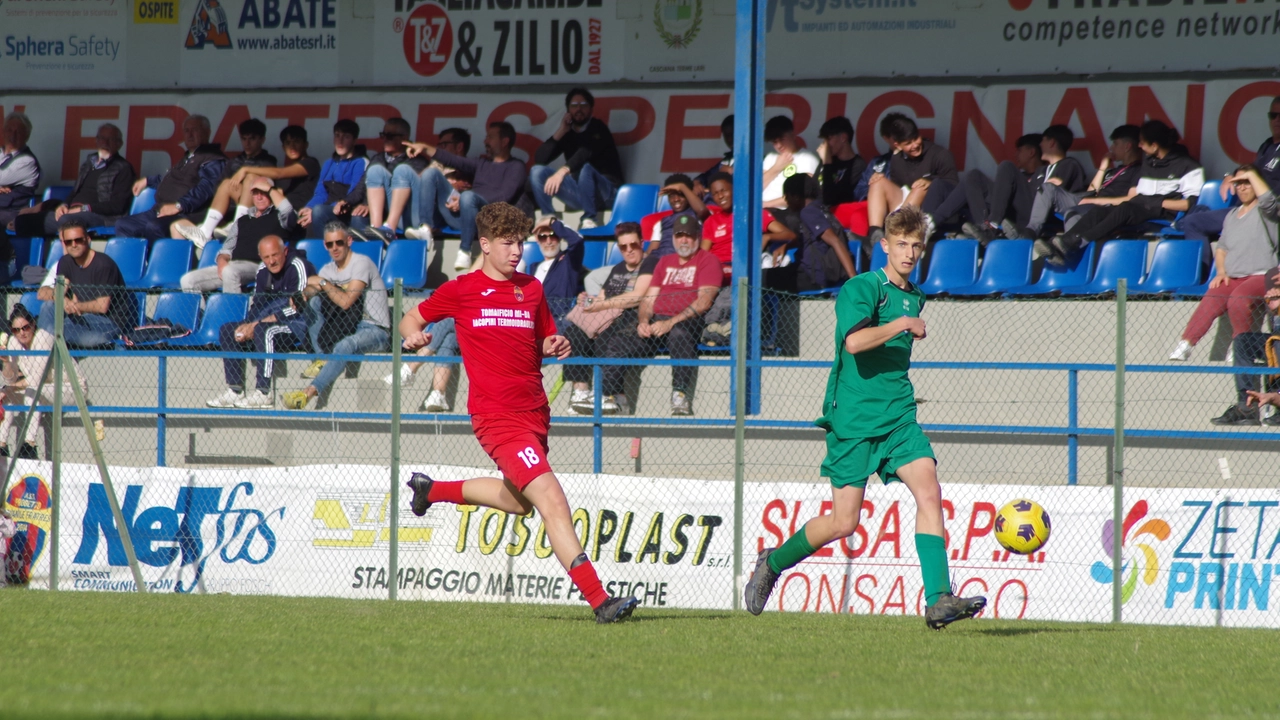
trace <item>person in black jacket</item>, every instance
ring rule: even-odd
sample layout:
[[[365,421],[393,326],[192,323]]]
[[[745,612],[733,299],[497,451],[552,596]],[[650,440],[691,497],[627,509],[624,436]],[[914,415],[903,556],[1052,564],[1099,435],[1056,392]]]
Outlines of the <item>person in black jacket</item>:
[[[542,215],[553,215],[552,197],[559,197],[568,207],[582,209],[581,229],[598,227],[598,212],[602,206],[611,205],[617,190],[624,182],[620,159],[612,134],[605,123],[593,117],[594,97],[585,88],[573,88],[566,94],[566,111],[557,130],[536,150],[530,176],[533,195]],[[565,165],[554,170],[548,166],[563,154]]]
[[[113,225],[116,218],[127,214],[132,202],[132,186],[135,180],[135,171],[131,164],[118,153],[123,143],[122,132],[115,124],[105,123],[98,128],[95,139],[97,150],[85,158],[79,169],[77,181],[66,201],[47,200],[32,208],[29,215],[24,211],[15,221],[15,232],[20,236],[57,236],[60,222],[74,220],[89,227]]]
[[[227,158],[222,152],[220,144],[210,142],[211,128],[207,117],[200,115],[189,115],[182,123],[183,145],[188,149],[177,164],[164,173],[137,179],[132,189],[135,196],[147,188],[155,189],[155,205],[150,210],[122,217],[116,222],[116,235],[122,237],[137,237],[152,240],[171,237],[182,238],[170,228],[178,220],[187,219],[197,223],[202,221],[220,183]]]

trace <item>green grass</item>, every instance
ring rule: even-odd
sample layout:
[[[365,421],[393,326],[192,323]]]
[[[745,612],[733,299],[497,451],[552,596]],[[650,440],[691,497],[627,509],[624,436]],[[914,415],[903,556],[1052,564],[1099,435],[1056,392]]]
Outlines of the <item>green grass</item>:
[[[627,625],[596,626],[587,608],[220,596],[129,595],[9,590],[0,593],[5,635],[0,717],[502,717],[1042,718],[1280,717],[1280,636],[1275,631],[1094,625],[972,620],[935,634],[918,618],[674,611],[642,608]]]

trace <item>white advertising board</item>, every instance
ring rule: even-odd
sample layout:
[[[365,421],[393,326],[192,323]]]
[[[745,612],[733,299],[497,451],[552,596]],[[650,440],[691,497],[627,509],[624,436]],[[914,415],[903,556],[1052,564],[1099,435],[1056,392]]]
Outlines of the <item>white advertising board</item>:
[[[179,85],[186,87],[242,87],[325,86],[337,84],[341,19],[338,0],[182,0],[172,40],[180,44]]]
[[[380,598],[397,582],[400,599],[574,604],[582,601],[549,550],[540,518],[438,503],[422,518],[389,505],[387,470],[368,466],[189,470],[115,468],[112,476],[150,590]],[[1270,606],[1280,561],[1280,492],[1273,489],[1128,489],[1121,526],[1123,615],[1131,623],[1279,627],[1280,617]],[[957,593],[989,597],[988,617],[1104,622],[1111,619],[1112,490],[1105,487],[945,485],[943,491],[950,573]],[[729,482],[568,474],[562,478],[581,540],[611,594],[634,594],[647,607],[732,608],[733,486]],[[782,575],[770,611],[922,615],[923,593],[914,546],[914,505],[903,485],[871,485],[858,532]],[[61,496],[60,587],[79,590],[128,591],[135,588],[96,467],[64,464]],[[744,571],[749,572],[759,548],[778,545],[814,516],[831,511],[829,486],[806,483],[747,483],[744,489]],[[33,581],[38,587],[48,581],[48,463],[20,461],[17,485],[6,498],[8,509],[37,537]],[[1053,535],[1045,549],[1030,556],[1011,555],[998,546],[992,533],[997,507],[1020,495],[1039,500],[1052,516]],[[399,517],[399,573],[388,573],[391,513]],[[422,467],[439,479],[464,479],[484,472],[462,467]]]
[[[39,2],[24,0],[0,0],[0,74],[7,89],[44,89],[66,87],[116,87],[124,84],[127,70],[128,45],[126,34],[129,18],[129,5],[121,0],[46,0]]]

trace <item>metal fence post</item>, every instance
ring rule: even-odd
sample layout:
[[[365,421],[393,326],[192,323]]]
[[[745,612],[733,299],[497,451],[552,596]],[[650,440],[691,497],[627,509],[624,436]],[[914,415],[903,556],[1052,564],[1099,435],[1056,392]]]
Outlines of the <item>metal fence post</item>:
[[[1112,621],[1118,623],[1122,621],[1121,597],[1122,589],[1122,549],[1124,446],[1124,419],[1127,279],[1121,278],[1118,283],[1116,294],[1116,342],[1114,446],[1113,483],[1112,551]]]
[[[157,401],[159,411],[157,415],[157,466],[166,467],[167,401],[167,357],[162,355],[158,358]]]
[[[50,591],[58,590],[59,558],[61,467],[61,432],[63,405],[62,391],[64,374],[62,353],[57,352],[58,345],[64,341],[64,299],[66,288],[65,277],[59,276],[55,279],[54,294],[55,311],[54,316],[54,329],[55,345],[51,352],[53,356],[53,398],[51,422],[50,455],[52,466],[50,484],[50,508],[51,512],[49,540],[50,562]],[[33,401],[33,407],[40,402],[38,395]],[[18,442],[23,442],[24,438],[20,437]]]
[[[403,280],[396,277],[393,290],[393,310],[391,326],[392,380],[391,413],[390,490],[388,514],[389,518],[388,599],[393,601],[397,599],[398,583],[398,534],[400,457],[401,381],[402,353],[399,321],[402,316]]]
[[[734,365],[736,369],[734,376],[735,401],[734,406],[735,428],[734,521],[734,555],[733,610],[741,609],[742,592],[740,586],[743,570],[743,500],[745,476],[745,430],[747,374],[746,367],[748,333],[739,332],[734,337]],[[735,302],[738,309],[738,317],[745,317],[748,295],[747,277],[739,277]]]
[[[1078,481],[1078,370],[1072,368],[1068,373],[1068,436],[1067,440],[1068,462],[1067,485],[1076,485]]]

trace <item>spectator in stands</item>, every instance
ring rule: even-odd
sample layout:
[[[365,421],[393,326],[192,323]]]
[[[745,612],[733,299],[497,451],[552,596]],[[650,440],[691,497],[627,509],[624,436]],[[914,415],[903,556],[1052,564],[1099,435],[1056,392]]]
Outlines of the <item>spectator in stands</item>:
[[[883,236],[883,222],[888,213],[904,205],[910,205],[931,214],[960,181],[953,156],[948,150],[922,137],[915,122],[902,114],[895,114],[887,129],[894,153],[890,160],[887,178],[889,182],[875,182],[868,187],[868,218],[871,243],[877,243]],[[926,235],[932,235],[933,228],[929,227]]]
[[[1185,211],[1194,206],[1204,183],[1204,170],[1179,142],[1178,132],[1161,121],[1149,120],[1140,127],[1140,146],[1146,155],[1139,180],[1127,200],[1115,205],[1100,205],[1090,208],[1068,232],[1049,243],[1050,252],[1045,261],[1055,265],[1065,264],[1067,257],[1076,254],[1086,243],[1104,240],[1121,228],[1140,224],[1155,219],[1173,219],[1176,213]]]
[[[416,355],[421,357],[434,356],[459,357],[459,349],[454,318],[447,318],[432,324],[429,328],[432,338],[428,344],[417,351]],[[448,387],[457,365],[453,363],[436,363],[434,369],[431,390],[421,405],[421,411],[429,413],[449,412],[452,408],[448,396]],[[402,389],[412,385],[418,371],[425,363],[421,361],[401,364]],[[393,375],[388,373],[383,380],[389,386],[393,385]]]
[[[245,285],[256,278],[261,260],[258,255],[259,241],[268,236],[287,237],[296,228],[293,208],[282,189],[274,186],[271,180],[264,177],[258,177],[253,180],[250,194],[254,209],[248,214],[240,215],[227,232],[227,236],[215,259],[215,265],[189,271],[180,278],[180,288],[187,292],[209,292],[219,290],[229,293],[241,293]]]
[[[398,177],[395,170],[402,165],[407,165],[415,176],[428,167],[428,162],[425,158],[408,156],[405,146],[412,130],[406,120],[397,117],[386,120],[380,137],[383,141],[383,151],[372,157],[363,178],[344,200],[344,206],[356,206],[367,203],[368,228],[360,229],[353,224],[353,234],[369,239],[377,239],[389,243],[397,237],[397,229],[387,222],[388,197],[398,189],[410,189],[410,175],[403,171]]]
[[[773,150],[766,155],[764,162],[764,173],[762,182],[764,207],[781,209],[785,210],[786,204],[782,189],[783,182],[789,177],[801,173],[813,176],[821,169],[822,161],[817,154],[810,150],[800,148],[792,120],[786,116],[780,115],[769,119],[765,124],[764,133],[765,142],[772,144]]]
[[[1027,225],[1035,193],[1043,183],[1050,168],[1042,158],[1042,135],[1029,133],[1018,138],[1015,145],[1014,159],[1003,161],[998,165],[994,181],[977,168],[966,172],[962,181],[935,210],[937,221],[948,222],[957,217],[969,217],[962,227],[966,234],[979,240],[983,246],[1001,234],[1003,225],[1009,225],[1011,235],[1017,235],[1015,227]],[[1079,171],[1079,164],[1073,159],[1068,159],[1075,169]],[[1079,189],[1083,189],[1083,176],[1078,179]]]
[[[620,158],[612,134],[604,122],[593,117],[594,97],[585,88],[573,88],[567,94],[565,100],[566,111],[557,130],[536,150],[530,176],[533,194],[539,211],[544,215],[554,214],[552,198],[557,196],[568,207],[582,210],[580,229],[597,228],[599,210],[612,204],[617,191],[624,181]],[[554,171],[548,166],[560,156],[565,158],[564,165]]]
[[[390,318],[386,288],[378,268],[369,257],[351,251],[351,240],[347,226],[339,221],[333,221],[325,230],[324,243],[331,260],[307,280],[304,296],[308,298],[313,321],[310,326],[311,347],[314,352],[338,355],[357,355],[387,351],[390,338]],[[304,389],[283,393],[282,402],[286,408],[304,410],[311,399],[318,397],[316,409],[324,407],[333,384],[341,374],[352,367],[348,362],[316,360],[303,372],[303,378],[314,378]]]
[[[31,214],[23,210],[15,222],[15,231],[20,236],[56,236],[60,221],[74,219],[89,227],[110,225],[129,210],[132,200],[131,188],[135,178],[134,167],[118,153],[124,142],[120,130],[115,124],[105,123],[98,128],[95,138],[97,150],[86,157],[79,169],[77,181],[66,201],[50,199],[30,208]]]
[[[894,129],[901,120],[910,120],[900,113],[889,113],[880,121],[879,130],[880,137],[891,150],[872,159],[864,170],[854,190],[854,196],[855,202],[867,202],[871,185],[881,181],[887,180],[889,164],[894,154],[892,134]]]
[[[659,257],[644,254],[640,226],[632,221],[616,225],[616,241],[623,260],[612,268],[598,295],[579,294],[576,308],[569,313],[569,321],[560,325],[562,332],[570,341],[575,357],[598,357],[608,355],[607,349],[613,344],[634,345],[637,334],[638,315],[636,309],[647,292]],[[593,368],[587,365],[565,365],[563,375],[564,381],[572,386],[570,409],[579,414],[593,414],[595,398],[591,390]],[[626,405],[623,387],[624,374],[607,367],[602,370],[602,414],[616,414],[623,410],[630,415],[631,407],[619,408],[619,396]],[[605,384],[605,376],[613,385]]]
[[[723,285],[728,285],[732,274],[733,252],[733,176],[723,171],[712,177],[710,188],[713,199],[722,212],[711,214],[701,229],[700,249],[710,252],[722,265]],[[779,243],[786,244],[796,240],[798,236],[786,225],[776,219],[768,209],[762,211],[762,248]],[[717,299],[717,306],[723,301],[727,311],[729,302],[727,293]],[[713,313],[706,318],[708,323],[716,322],[711,316],[719,314]]]
[[[65,254],[47,275],[38,291],[38,298],[44,303],[40,316],[40,326],[53,329],[55,309],[54,297],[56,277],[61,276],[66,279],[67,293],[64,303],[64,337],[68,346],[94,348],[108,345],[137,324],[132,295],[125,291],[125,283],[117,265],[110,257],[91,248],[86,226],[73,220],[62,223],[59,233]]]
[[[1277,266],[1280,235],[1280,206],[1271,190],[1254,165],[1240,166],[1229,180],[1242,205],[1232,208],[1226,219],[1221,237],[1215,248],[1217,274],[1210,282],[1208,291],[1198,304],[1179,341],[1170,355],[1171,360],[1184,361],[1188,359],[1193,348],[1208,331],[1216,319],[1225,314],[1229,317],[1234,337],[1253,330],[1259,320],[1256,316],[1267,288],[1265,282],[1266,274]]]
[[[299,212],[298,223],[307,229],[307,238],[322,238],[324,229],[330,221],[337,219],[349,224],[353,214],[359,216],[367,216],[367,205],[351,205],[345,200],[363,176],[369,163],[364,145],[355,144],[360,132],[358,124],[349,119],[340,119],[333,127],[333,141],[334,151],[330,159],[323,164],[313,196]]]
[[[844,229],[819,200],[821,192],[817,180],[807,175],[795,175],[784,182],[784,192],[790,209],[797,214],[800,221],[799,242],[795,262],[784,268],[775,263],[769,273],[792,277],[790,282],[782,281],[782,286],[766,281],[767,286],[798,292],[838,287],[857,273]]]
[[[150,210],[120,218],[116,224],[116,235],[123,237],[139,237],[151,240],[170,237],[182,237],[170,228],[177,220],[186,219],[193,223],[202,221],[220,183],[227,158],[223,155],[219,144],[209,142],[211,131],[208,118],[201,115],[189,115],[182,123],[183,143],[187,151],[177,165],[165,173],[138,179],[133,186],[133,195],[139,195],[146,188],[155,189],[155,206]]]
[[[5,118],[3,126],[3,151],[0,155],[0,228],[5,228],[15,219],[21,209],[28,207],[41,181],[42,173],[39,163],[28,145],[32,131],[32,123],[25,113],[11,111]],[[7,238],[0,232],[0,258],[8,259],[12,253]]]
[[[695,359],[704,324],[702,316],[712,307],[722,283],[720,264],[714,256],[700,248],[700,226],[696,219],[684,215],[677,223],[675,230],[676,253],[660,259],[654,270],[653,280],[639,306],[637,336],[649,341],[646,351],[650,353],[664,342],[672,359]],[[672,368],[672,388],[671,415],[691,415],[698,374],[697,366],[677,366]]]
[[[820,128],[819,135],[823,142],[818,146],[817,153],[822,162],[821,175],[822,206],[833,209],[836,205],[857,201],[855,190],[868,164],[853,148],[854,129],[848,118],[839,116],[828,119]]]
[[[723,119],[720,127],[721,137],[727,149],[722,158],[716,164],[693,179],[694,192],[701,198],[709,198],[711,177],[721,172],[732,173],[733,161],[734,129],[734,115],[730,114]]]
[[[527,271],[542,283],[544,296],[553,316],[559,326],[583,290],[583,278],[588,271],[583,264],[585,248],[584,239],[553,216],[544,216],[534,228],[533,232],[543,256],[543,260],[528,267]],[[562,238],[565,246],[562,251]]]
[[[1017,237],[1038,239],[1046,222],[1056,212],[1064,217],[1065,230],[1070,230],[1089,205],[1101,205],[1121,202],[1128,198],[1130,190],[1136,184],[1141,171],[1142,152],[1139,146],[1139,128],[1134,125],[1121,125],[1111,133],[1109,152],[1084,192],[1071,192],[1060,183],[1050,182],[1042,184],[1035,196],[1027,225],[1017,231]]]
[[[1238,400],[1221,415],[1210,420],[1213,425],[1260,425],[1258,409],[1251,408],[1252,403],[1279,405],[1280,393],[1266,392],[1262,385],[1264,376],[1242,373],[1234,376]],[[1276,338],[1276,334],[1261,332],[1243,332],[1234,336],[1231,355],[1233,365],[1240,367],[1254,367],[1268,364],[1267,344]],[[1269,312],[1274,313],[1280,310],[1280,267],[1272,267],[1265,273],[1263,299]],[[1261,422],[1271,426],[1280,425],[1280,412]],[[1231,228],[1229,219],[1223,235]]]
[[[257,273],[255,289],[246,320],[226,323],[220,329],[220,349],[224,352],[274,353],[291,349],[307,342],[307,318],[302,293],[310,276],[315,274],[314,268],[301,253],[288,250],[280,236],[268,235],[258,242],[258,251],[262,263]],[[246,393],[244,360],[239,358],[224,358],[224,376],[228,389],[221,395],[206,402],[210,408],[270,408],[275,403],[269,386],[275,370],[273,359],[253,359],[256,372],[254,393]]]
[[[1253,164],[1269,187],[1280,187],[1280,95],[1272,100],[1267,114],[1271,134],[1259,147]],[[1179,227],[1188,239],[1207,239],[1211,236],[1220,234],[1223,230],[1224,221],[1231,209],[1209,210],[1197,205],[1179,222]],[[1223,180],[1219,188],[1220,196],[1223,200],[1227,199],[1232,187],[1229,174]]]
[[[667,176],[659,193],[666,196],[671,207],[671,213],[654,224],[648,254],[661,258],[674,252],[673,231],[677,217],[690,216],[701,221],[706,219],[711,213],[695,189],[694,181],[684,174],[677,173]]]
[[[405,235],[430,242],[433,237],[432,226],[439,227],[443,223],[460,232],[461,242],[454,266],[455,270],[464,270],[470,266],[472,249],[476,236],[475,216],[483,206],[492,202],[515,203],[523,191],[527,176],[525,164],[510,155],[517,137],[514,127],[506,121],[491,123],[487,129],[484,144],[487,157],[473,159],[427,143],[405,143],[409,157],[428,158],[458,171],[470,179],[470,187],[460,192],[453,186],[446,174],[436,167],[428,167],[419,174],[407,165],[401,165],[395,172],[401,186],[393,190],[389,222],[396,222],[411,196],[414,204],[410,207],[411,228]]]
[[[47,382],[37,398],[37,390],[42,378],[48,374],[47,355],[3,356],[2,369],[4,384],[4,403],[10,405],[34,406],[54,403],[55,388]],[[6,349],[12,351],[35,351],[49,353],[54,349],[55,338],[49,331],[38,327],[36,319],[25,306],[20,303],[15,305],[9,316],[9,333]],[[16,459],[38,459],[37,440],[40,433],[41,413],[34,410],[25,434],[17,446]],[[10,457],[9,438],[22,426],[25,417],[23,412],[8,412],[0,422],[0,457]],[[82,393],[87,393],[87,385],[81,366],[76,364],[76,373]],[[63,389],[64,402],[70,403],[74,390],[67,381]],[[69,374],[63,378],[69,381]]]
[[[284,128],[279,135],[287,163],[282,167],[276,167],[273,156],[270,165],[253,165],[243,164],[221,183],[203,223],[198,226],[186,220],[175,223],[174,227],[180,235],[190,239],[199,248],[203,248],[224,216],[232,199],[236,199],[235,219],[251,213],[253,206],[252,190],[258,177],[268,179],[280,187],[292,210],[302,207],[314,194],[321,170],[320,162],[307,154],[309,145],[306,128],[293,124]],[[288,227],[289,235],[281,235],[287,238],[298,236],[296,219]]]

